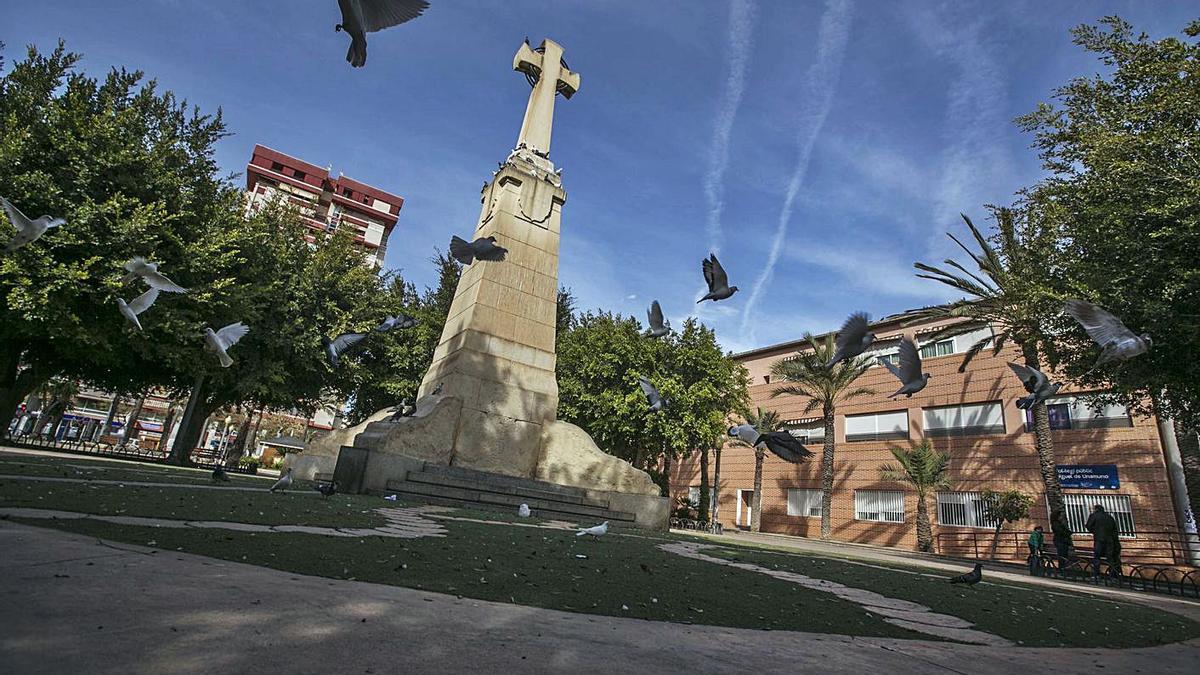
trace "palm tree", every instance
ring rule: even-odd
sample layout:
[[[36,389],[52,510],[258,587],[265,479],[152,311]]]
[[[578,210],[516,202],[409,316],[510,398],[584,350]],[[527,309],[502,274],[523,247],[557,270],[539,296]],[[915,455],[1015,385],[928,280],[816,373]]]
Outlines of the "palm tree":
[[[950,485],[948,471],[950,459],[948,454],[935,451],[929,441],[925,440],[908,450],[898,447],[888,448],[899,465],[887,464],[880,467],[880,476],[882,480],[909,483],[917,493],[917,516],[916,521],[918,550],[924,552],[933,552],[933,539],[926,498],[931,491],[948,489]]]
[[[753,447],[755,454],[755,466],[750,528],[752,532],[760,532],[760,523],[762,496],[762,470],[766,452],[765,446],[761,447]],[[756,408],[756,411],[747,413],[747,423],[753,426],[760,434],[778,430],[781,423],[779,415],[776,411]]]
[[[933,280],[965,293],[966,297],[950,304],[916,310],[908,323],[942,319],[964,319],[935,332],[927,338],[932,341],[972,331],[982,324],[991,325],[996,334],[978,341],[965,352],[959,371],[963,373],[974,357],[991,344],[992,354],[998,354],[1009,341],[1019,348],[1025,365],[1041,369],[1040,356],[1053,353],[1053,345],[1042,328],[1059,310],[1061,302],[1045,282],[1045,262],[1058,242],[1051,231],[1037,228],[1030,217],[1024,219],[1024,227],[1018,227],[1016,212],[1005,208],[995,208],[993,212],[999,232],[990,239],[984,236],[966,215],[962,216],[979,249],[977,254],[952,234],[947,235],[971,257],[978,269],[978,275],[952,259],[943,261],[953,272],[918,262],[913,266],[922,272],[916,276]],[[1037,455],[1052,524],[1066,525],[1066,513],[1057,471],[1046,405],[1042,402],[1032,408]]]
[[[861,387],[853,388],[854,383],[873,363],[873,357],[863,356],[835,364],[831,369],[825,366],[836,352],[835,337],[831,334],[819,341],[809,332],[804,337],[811,349],[798,351],[794,356],[776,363],[772,367],[772,374],[790,383],[772,392],[771,396],[792,395],[807,397],[809,400],[804,409],[804,415],[821,409],[825,432],[821,465],[822,492],[821,515],[821,539],[828,539],[831,535],[831,510],[834,470],[834,418],[837,404],[857,397],[873,395],[873,390]]]

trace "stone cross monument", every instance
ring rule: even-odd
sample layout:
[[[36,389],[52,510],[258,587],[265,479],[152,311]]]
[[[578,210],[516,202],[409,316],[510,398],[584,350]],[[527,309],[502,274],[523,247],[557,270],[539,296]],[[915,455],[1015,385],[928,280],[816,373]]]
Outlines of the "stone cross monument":
[[[503,262],[477,261],[463,269],[439,344],[419,390],[414,414],[397,417],[391,408],[380,411],[359,426],[330,433],[300,455],[289,455],[301,479],[355,462],[364,467],[355,490],[380,490],[431,463],[504,476],[495,480],[531,480],[578,488],[637,514],[639,524],[665,528],[669,506],[648,474],[599,449],[583,429],[555,418],[558,401],[555,342],[561,209],[567,198],[558,173],[548,157],[556,95],[571,98],[580,86],[580,76],[566,67],[560,45],[546,39],[536,50],[523,43],[512,64],[533,86],[515,149],[482,189],[480,215],[471,239],[493,236],[509,253]]]

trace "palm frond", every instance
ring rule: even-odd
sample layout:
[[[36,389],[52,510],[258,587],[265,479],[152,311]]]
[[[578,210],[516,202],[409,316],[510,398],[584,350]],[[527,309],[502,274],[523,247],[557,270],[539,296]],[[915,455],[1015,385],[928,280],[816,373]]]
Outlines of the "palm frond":
[[[957,371],[961,373],[965,372],[971,361],[987,346],[988,342],[995,338],[989,336],[978,341],[970,346],[966,351]]]
[[[990,242],[980,232],[970,219],[964,214],[960,214],[963,218],[988,262],[986,266],[982,264],[980,266],[982,270],[988,273],[998,282],[1005,272],[1005,268],[1003,262]]]
[[[979,285],[991,293],[995,294],[998,290],[991,283],[968,270],[956,261],[952,259],[947,259],[942,262],[959,270],[973,279]]]

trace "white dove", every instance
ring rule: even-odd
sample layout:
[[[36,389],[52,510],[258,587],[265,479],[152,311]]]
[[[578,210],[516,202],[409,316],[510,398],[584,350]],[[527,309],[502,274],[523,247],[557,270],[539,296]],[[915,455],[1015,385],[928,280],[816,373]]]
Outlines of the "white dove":
[[[519,507],[517,512],[519,517],[528,517],[531,515],[531,511],[527,503],[522,503]]]
[[[292,476],[293,469],[289,467],[286,471],[270,489],[270,492],[283,491],[290,487],[293,481]]]
[[[123,267],[128,273],[122,280],[128,282],[140,277],[149,286],[166,292],[179,293],[186,293],[187,289],[180,286],[159,272],[157,263],[153,263],[140,256],[135,256],[125,263]]]
[[[250,331],[241,321],[226,326],[215,332],[210,327],[205,327],[204,335],[207,349],[216,352],[222,367],[229,367],[233,362],[232,358],[227,354],[227,350],[236,343]]]
[[[137,316],[145,311],[154,304],[160,292],[159,288],[152,288],[128,303],[124,299],[118,298],[116,301],[121,314],[140,331],[143,329]]]
[[[577,537],[581,536],[588,535],[598,538],[608,532],[609,521],[604,521],[602,524],[577,531],[576,535]]]
[[[44,215],[33,221],[27,217],[4,197],[0,197],[0,203],[7,215],[10,222],[17,231],[13,238],[8,241],[4,248],[8,251],[13,251],[38,239],[50,228],[66,225],[66,219]]]

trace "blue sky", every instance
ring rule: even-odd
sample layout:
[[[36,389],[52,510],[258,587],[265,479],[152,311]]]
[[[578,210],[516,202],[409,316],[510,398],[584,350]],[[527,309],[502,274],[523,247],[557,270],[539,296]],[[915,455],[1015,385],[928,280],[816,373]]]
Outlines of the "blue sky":
[[[1032,109],[1068,78],[1098,73],[1102,65],[1069,42],[1068,28],[1116,13],[1152,36],[1178,35],[1190,17],[1186,2],[763,2],[437,1],[416,21],[370,36],[367,68],[353,71],[343,59],[348,39],[332,30],[340,17],[335,0],[296,0],[281,4],[236,0],[74,1],[35,3],[0,0],[0,38],[11,61],[30,43],[49,51],[61,36],[95,76],[114,64],[141,70],[208,112],[220,107],[234,136],[221,142],[217,158],[226,172],[241,172],[258,142],[401,195],[407,199],[385,263],[421,286],[435,281],[427,259],[455,233],[468,236],[479,213],[479,187],[514,145],[530,88],[510,67],[522,38],[558,40],[583,82],[576,98],[558,102],[551,158],[563,171],[568,200],[563,212],[560,281],[574,290],[584,308],[604,308],[640,317],[654,297],[677,326],[691,312],[716,329],[724,347],[743,350],[834,328],[856,309],[879,316],[951,298],[934,283],[913,277],[912,261],[937,262],[953,251],[943,232],[961,229],[958,212],[983,218],[983,203],[1008,203],[1014,191],[1040,177],[1039,160],[1011,119]],[[700,260],[715,249],[740,292],[723,303],[694,305],[702,290]]]

